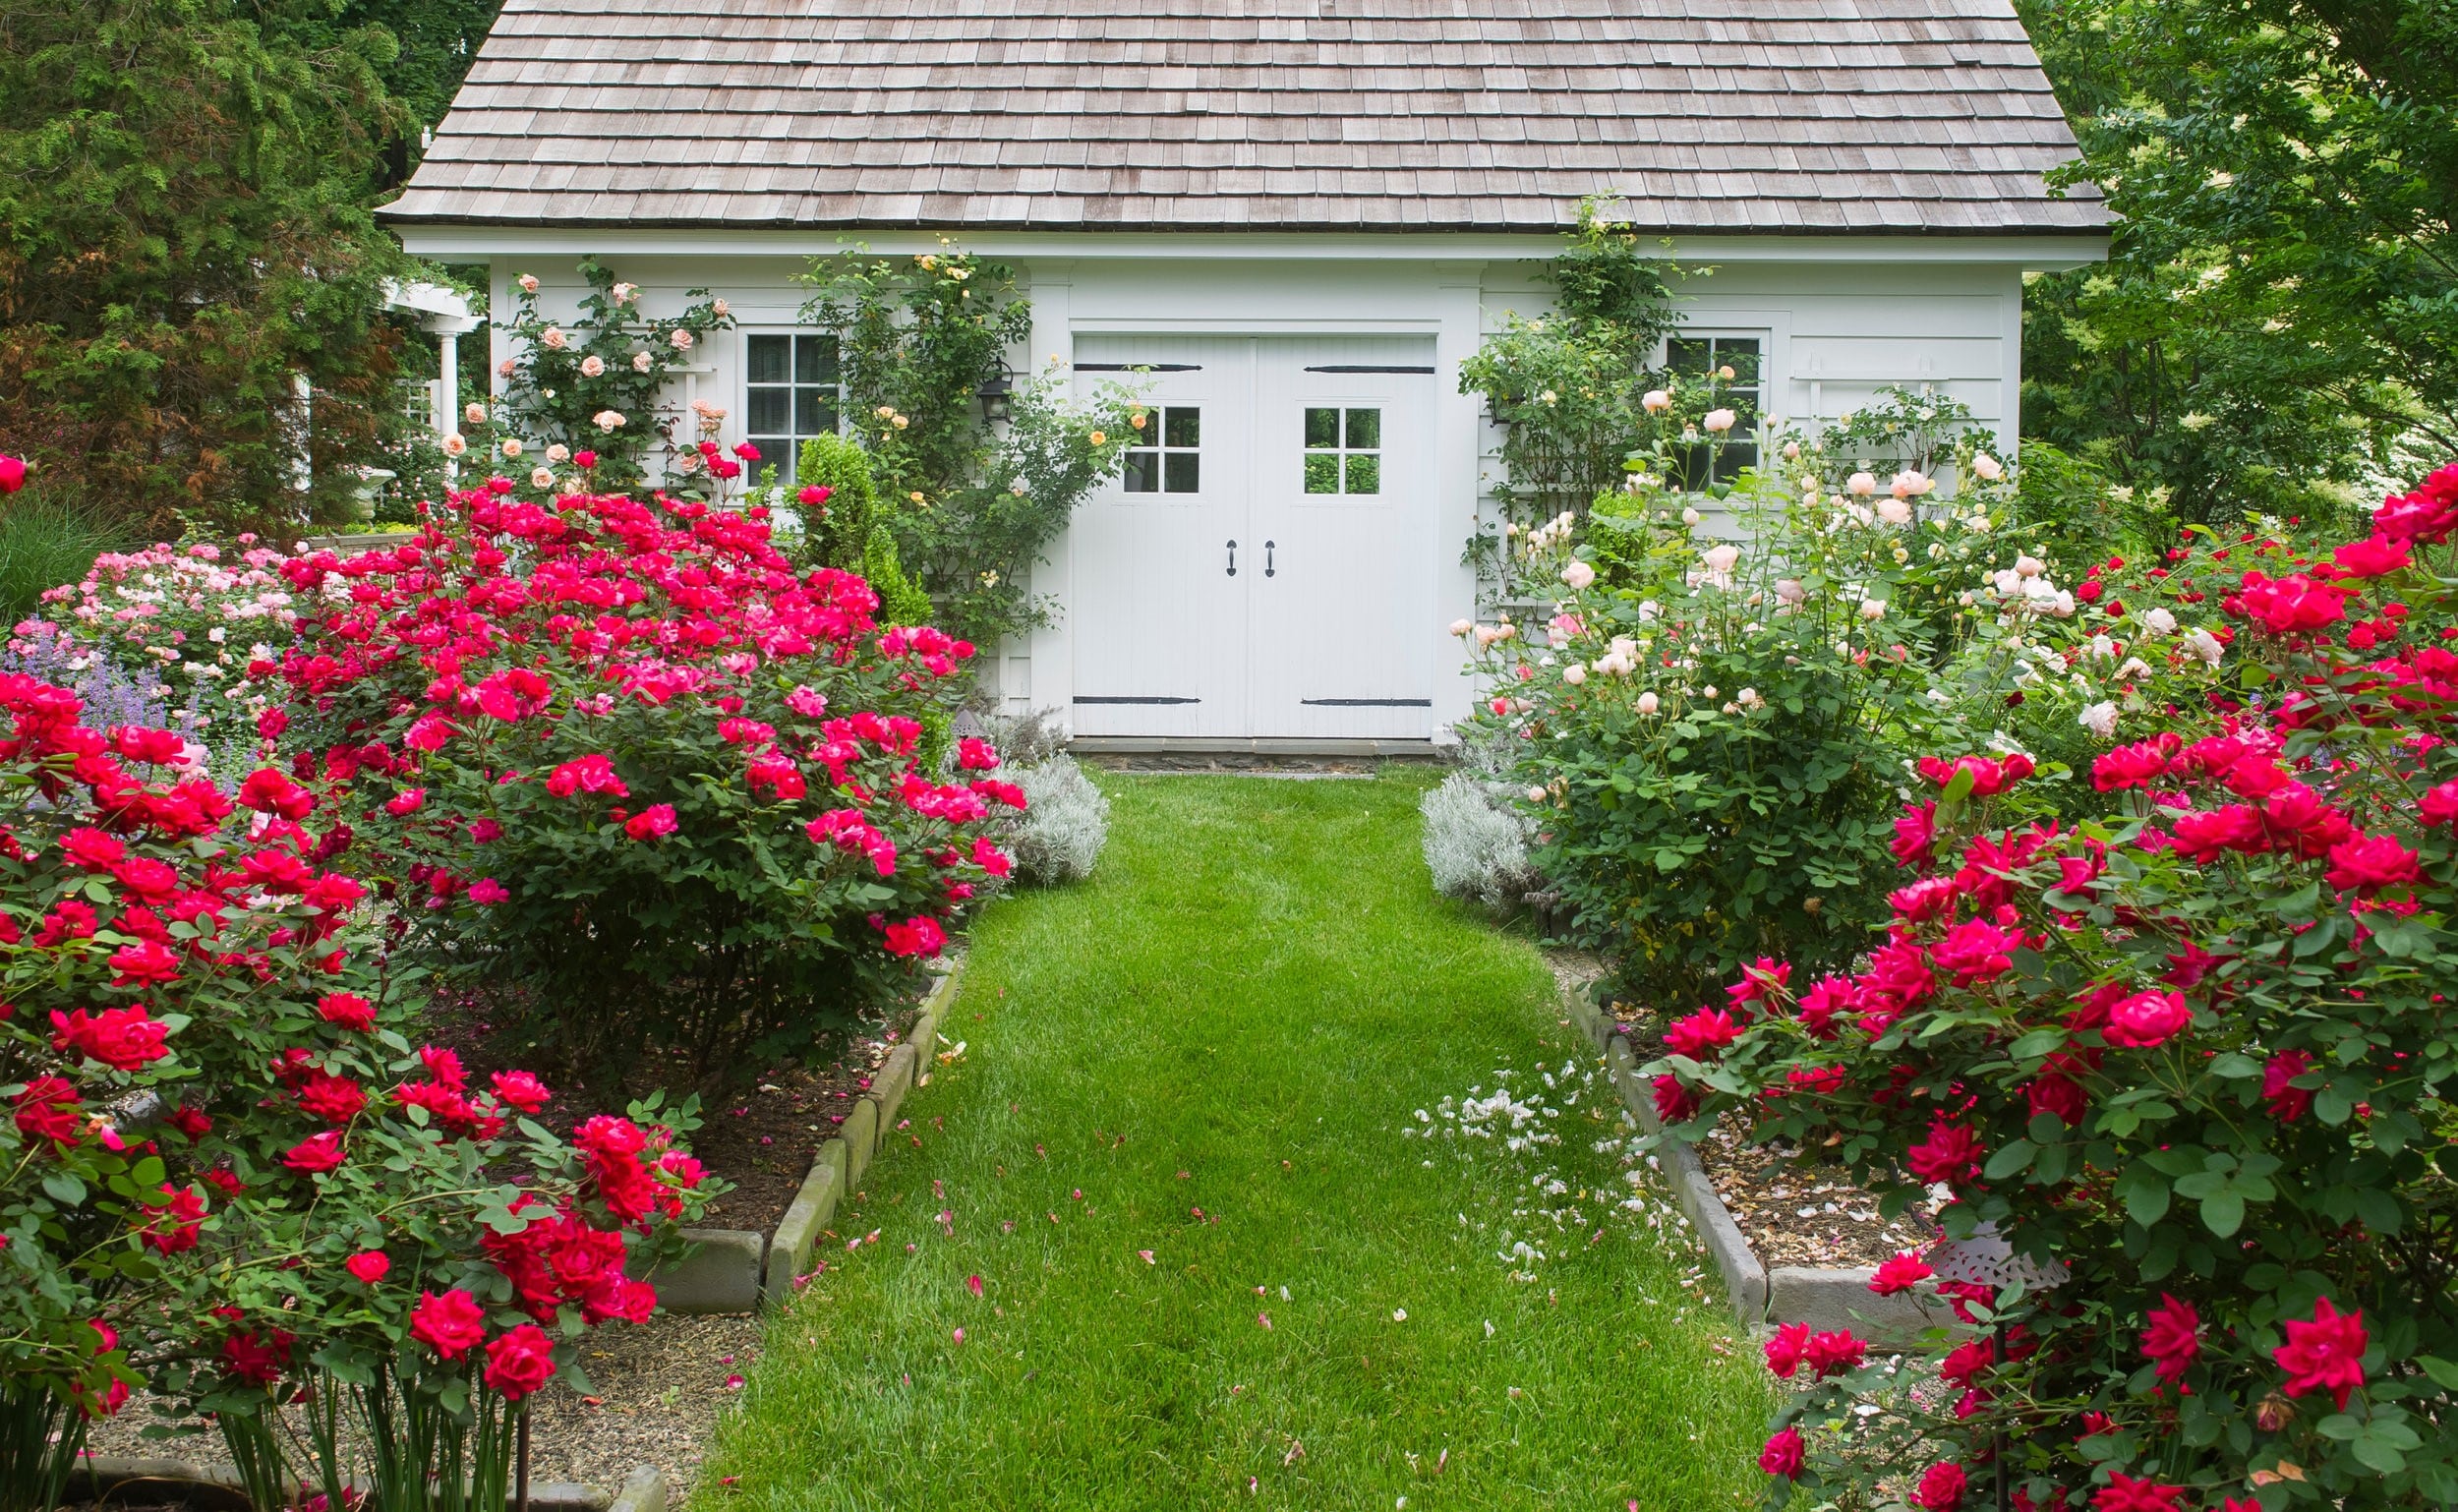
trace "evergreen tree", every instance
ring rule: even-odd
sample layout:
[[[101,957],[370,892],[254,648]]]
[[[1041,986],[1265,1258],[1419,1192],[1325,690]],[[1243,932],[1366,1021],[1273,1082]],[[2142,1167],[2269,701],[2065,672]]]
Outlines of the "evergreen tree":
[[[381,28],[324,29],[313,10],[232,0],[0,0],[0,410],[9,443],[40,462],[47,488],[162,532],[189,520],[285,525],[333,516],[381,431],[396,424],[392,380],[400,333],[381,316],[380,281],[408,263],[368,213],[368,188],[386,143],[412,126],[380,81],[398,51]]]

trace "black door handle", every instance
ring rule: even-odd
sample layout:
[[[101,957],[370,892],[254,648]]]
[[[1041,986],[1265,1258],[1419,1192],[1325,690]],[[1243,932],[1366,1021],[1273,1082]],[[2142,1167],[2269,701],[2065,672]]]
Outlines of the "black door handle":
[[[1236,558],[1237,541],[1232,539],[1227,542],[1228,553],[1227,575],[1234,577],[1237,573]]]
[[[1266,578],[1275,576],[1274,555],[1275,542],[1266,540]]]

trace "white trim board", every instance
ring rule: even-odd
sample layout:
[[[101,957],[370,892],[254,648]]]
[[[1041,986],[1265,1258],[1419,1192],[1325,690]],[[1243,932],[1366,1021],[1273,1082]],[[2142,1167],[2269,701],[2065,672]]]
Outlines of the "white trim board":
[[[982,256],[1155,260],[1545,260],[1559,251],[1559,235],[1400,232],[1333,233],[961,232],[963,249]],[[449,224],[417,222],[393,225],[411,253],[447,260],[589,252],[603,257],[780,255],[813,257],[850,253],[907,254],[939,250],[943,235],[935,230],[889,230],[856,236],[814,230]],[[1663,239],[1667,255],[1690,262],[1785,262],[2002,264],[2056,271],[2105,260],[2110,239],[2105,234],[1964,237],[1873,234],[1780,236],[1685,236]]]

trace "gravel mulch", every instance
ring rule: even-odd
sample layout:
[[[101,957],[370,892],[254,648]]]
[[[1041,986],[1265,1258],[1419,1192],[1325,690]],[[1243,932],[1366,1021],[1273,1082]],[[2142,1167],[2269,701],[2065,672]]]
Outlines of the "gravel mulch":
[[[662,1467],[677,1506],[696,1480],[719,1416],[732,1402],[760,1348],[765,1321],[757,1316],[659,1316],[646,1325],[610,1324],[587,1335],[579,1361],[595,1391],[586,1396],[558,1382],[533,1398],[532,1482],[571,1481],[611,1489],[643,1463]],[[152,1400],[140,1394],[115,1418],[94,1426],[88,1450],[98,1456],[181,1459],[198,1465],[228,1465],[219,1436],[209,1430],[165,1441],[141,1436],[147,1424],[159,1423]]]
[[[1926,1206],[1915,1204],[1890,1223],[1881,1216],[1877,1198],[1841,1168],[1797,1164],[1798,1147],[1783,1144],[1752,1145],[1729,1126],[1718,1128],[1697,1146],[1703,1168],[1764,1265],[1873,1267],[1904,1250],[1923,1250],[1943,1235]]]

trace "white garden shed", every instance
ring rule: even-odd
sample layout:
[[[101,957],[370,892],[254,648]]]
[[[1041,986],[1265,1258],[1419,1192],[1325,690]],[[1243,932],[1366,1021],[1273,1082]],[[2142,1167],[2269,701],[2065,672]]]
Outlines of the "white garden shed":
[[[1079,737],[1212,749],[1370,750],[1435,741],[1473,697],[1445,625],[1474,610],[1464,553],[1494,463],[1481,401],[1458,392],[1458,367],[1507,313],[1543,309],[1534,270],[1592,195],[1712,275],[1682,290],[1687,350],[1757,356],[1762,415],[1830,420],[1885,385],[1934,385],[2015,441],[2023,274],[2102,257],[2106,214],[2089,191],[2054,195],[2042,175],[2073,152],[2069,129],[2007,0],[685,0],[646,9],[601,0],[509,0],[412,183],[382,213],[416,254],[492,265],[497,311],[522,271],[575,300],[582,255],[606,259],[662,314],[697,286],[728,296],[739,326],[705,345],[688,384],[773,458],[833,413],[821,336],[795,328],[808,260],[858,242],[877,252],[935,250],[941,234],[1024,269],[1034,313],[1024,372],[1067,362],[1085,383],[1141,367],[1161,414],[1150,454],[1085,503],[1033,584],[1062,607],[1055,625],[997,652],[995,678],[1010,708],[1059,706]]]

